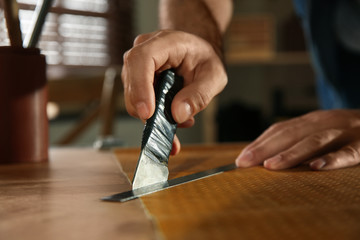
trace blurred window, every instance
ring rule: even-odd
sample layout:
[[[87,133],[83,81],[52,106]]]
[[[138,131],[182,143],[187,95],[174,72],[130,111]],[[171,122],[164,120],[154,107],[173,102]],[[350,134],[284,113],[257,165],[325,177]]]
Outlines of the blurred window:
[[[46,56],[48,65],[67,66],[105,66],[109,65],[110,61],[108,46],[108,35],[107,31],[109,22],[108,5],[108,0],[56,0],[53,4],[51,11],[47,16],[38,46]],[[30,24],[33,18],[33,12],[38,0],[18,0],[20,10],[19,15],[21,23],[21,27],[24,39],[29,29]],[[9,41],[6,28],[6,24],[3,11],[0,9],[0,46],[9,45]]]

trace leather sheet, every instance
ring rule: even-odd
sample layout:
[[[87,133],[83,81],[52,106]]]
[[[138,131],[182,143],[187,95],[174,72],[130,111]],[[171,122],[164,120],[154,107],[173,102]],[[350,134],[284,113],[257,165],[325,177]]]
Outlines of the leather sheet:
[[[360,166],[351,168],[324,172],[315,172],[304,166],[282,171],[270,171],[259,166],[246,169],[238,169],[155,193],[141,198],[148,211],[164,239],[360,239]],[[169,161],[170,179],[196,172],[232,163],[244,145],[229,145],[199,146],[184,147],[178,156],[172,157]],[[133,149],[116,151],[116,155],[128,177],[132,180],[132,175],[135,168],[139,150]]]

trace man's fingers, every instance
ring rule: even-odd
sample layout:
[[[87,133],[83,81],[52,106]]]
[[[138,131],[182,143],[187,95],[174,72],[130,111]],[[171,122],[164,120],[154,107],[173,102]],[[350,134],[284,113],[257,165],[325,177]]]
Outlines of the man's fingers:
[[[262,163],[266,159],[273,157],[279,153],[285,150],[291,148],[295,144],[303,139],[311,131],[312,126],[300,123],[295,124],[293,120],[290,122],[284,122],[275,124],[268,129],[267,131],[251,144],[245,148],[236,160],[237,167],[248,167],[258,165]]]
[[[321,131],[328,128],[331,122],[325,121],[334,117],[329,111],[323,111],[315,111],[304,115],[299,117],[276,123],[272,125],[254,141],[243,150],[251,149],[255,149],[269,139],[274,139],[273,137],[280,132],[285,134],[276,135],[281,138],[289,133],[292,135],[291,138],[298,138],[299,140],[315,131]],[[322,124],[316,124],[316,121],[319,121],[320,118],[320,121],[325,120]],[[337,127],[343,128],[350,124],[346,123],[341,126]],[[334,113],[339,115],[342,113]]]
[[[125,103],[128,111],[131,115],[146,119],[150,117],[153,113],[155,108],[153,84],[154,78],[154,73],[170,68],[176,68],[178,74],[183,76],[185,81],[185,87],[175,97],[172,109],[174,118],[178,123],[182,123],[188,120],[207,106],[211,99],[223,89],[227,82],[227,77],[221,61],[214,50],[211,45],[201,38],[186,33],[167,31],[160,31],[150,36],[146,35],[140,37],[135,41],[138,45],[134,47],[124,55],[123,79],[124,87]]]
[[[317,170],[322,169],[326,170],[355,165],[359,163],[359,157],[356,157],[360,149],[359,145],[348,145],[359,140],[360,132],[360,116],[358,110],[333,110],[329,111],[316,111],[291,120],[274,124],[259,137],[245,148],[235,161],[238,167],[248,167],[257,165],[263,163],[266,168],[273,169],[282,169],[292,167],[300,163],[313,159],[310,166]],[[319,159],[320,154],[330,153]],[[343,145],[348,147],[338,151]],[[343,161],[339,156],[346,155]]]
[[[287,139],[291,139],[293,141],[299,141],[306,136],[316,131],[321,131],[327,128],[327,122],[323,123],[320,125],[314,124],[314,119],[318,118],[318,119],[324,116],[326,120],[331,118],[331,116],[326,116],[328,115],[326,111],[314,111],[305,115],[284,121],[276,123],[272,125],[262,134],[254,141],[246,147],[244,152],[249,149],[257,149],[264,145],[264,142],[273,142],[269,145],[280,145],[285,148],[287,146],[282,143],[283,137],[290,147],[294,143],[290,143]]]
[[[180,124],[178,124],[178,127],[181,128],[188,128],[192,127],[195,123],[195,121],[194,117],[191,117],[191,118],[184,122]]]
[[[172,149],[170,153],[172,155],[176,155],[180,152],[181,146],[180,142],[176,134],[174,137],[174,138],[172,146]]]
[[[179,123],[183,123],[188,120],[201,111],[211,102],[211,100],[223,90],[227,83],[227,75],[223,69],[217,69],[222,67],[221,63],[219,63],[218,68],[209,63],[198,67],[195,72],[194,76],[191,77],[193,78],[187,77],[194,81],[185,81],[185,87],[181,90],[178,93],[175,97],[172,104],[172,111],[175,121]]]
[[[124,64],[122,72],[122,77],[124,88],[124,92],[125,102],[126,108],[130,115],[137,117],[141,119],[147,119],[151,116],[155,109],[155,96],[153,87],[154,73],[154,63],[150,60],[146,60],[146,64],[141,64],[145,59],[138,59],[141,58],[140,54],[133,50],[130,50],[124,54]],[[139,62],[139,65],[136,65],[136,62]]]
[[[327,129],[332,129],[333,122],[327,120],[333,119],[343,112],[338,111],[315,111],[308,114],[292,119],[274,124],[270,127],[259,137],[245,148],[236,160],[236,164],[240,167],[246,167],[258,165],[265,160],[276,156],[280,153],[290,148],[295,144],[303,140],[307,136],[311,136],[315,132],[321,132]],[[341,121],[337,122],[337,127],[342,128],[348,128],[351,121],[346,119],[351,119],[350,117],[339,120]]]
[[[196,83],[194,82],[183,89],[176,95],[173,101],[172,106],[172,110],[173,116],[176,122],[181,123],[185,122],[201,111],[209,104],[212,99],[216,94],[211,91],[207,91]]]
[[[264,161],[264,166],[269,169],[274,170],[278,170],[293,167],[308,159],[313,157],[321,153],[321,152],[328,151],[334,144],[343,131],[335,129],[330,129],[310,135],[310,136],[305,138],[290,148]]]
[[[272,137],[277,133],[280,131],[284,131],[284,129],[293,128],[294,128],[295,125],[300,124],[302,123],[296,120],[298,119],[296,118],[288,120],[279,122],[273,124],[267,129],[254,141],[246,147],[246,149],[251,148],[255,148],[267,139]]]
[[[167,32],[160,32],[153,35],[145,41],[143,40],[149,37],[145,35],[134,42],[141,42],[142,43],[135,46],[124,54],[123,78],[125,101],[126,106],[129,113],[142,119],[148,119],[153,113],[155,109],[155,99],[153,86],[154,76],[157,71],[165,66],[178,67],[183,60],[186,54],[186,49],[182,48],[182,44],[168,44],[176,42],[176,34],[172,34]],[[167,36],[165,37],[158,37],[162,34]]]
[[[358,141],[347,145],[339,150],[334,152],[332,152],[314,160],[310,163],[310,167],[314,170],[330,170],[354,166],[360,163],[360,142]]]
[[[135,39],[133,43],[133,46],[136,46],[145,42],[153,37],[156,33],[154,32],[150,33],[149,33],[138,35]]]

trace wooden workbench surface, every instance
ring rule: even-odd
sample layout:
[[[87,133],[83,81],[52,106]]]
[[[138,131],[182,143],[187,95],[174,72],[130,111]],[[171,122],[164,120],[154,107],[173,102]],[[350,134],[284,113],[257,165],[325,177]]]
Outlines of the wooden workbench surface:
[[[108,152],[100,152],[90,149],[60,149],[51,149],[51,159],[49,163],[41,164],[0,165],[0,239],[192,239],[360,239],[360,167],[324,172],[314,172],[304,166],[282,171],[267,171],[262,166],[246,169],[238,169],[182,185],[124,203],[115,203],[99,201],[101,197],[131,189],[127,176],[131,178],[139,155],[139,149],[118,149],[115,154]],[[170,159],[169,168],[171,178],[232,163],[244,145],[239,144],[184,147],[179,155]]]
[[[0,165],[0,240],[20,239],[53,240],[60,239],[64,240],[79,239],[155,239],[156,233],[151,222],[147,217],[140,201],[133,201],[124,205],[101,201],[100,198],[115,192],[119,192],[129,188],[130,184],[120,169],[112,153],[105,153],[90,149],[51,149],[49,163],[43,164],[32,164]]]

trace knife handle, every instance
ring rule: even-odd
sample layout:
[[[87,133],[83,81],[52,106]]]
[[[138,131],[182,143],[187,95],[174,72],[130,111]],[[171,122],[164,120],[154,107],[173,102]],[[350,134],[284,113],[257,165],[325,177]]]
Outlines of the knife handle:
[[[154,86],[156,101],[155,113],[147,120],[144,128],[141,148],[147,156],[156,162],[167,165],[169,156],[172,148],[173,139],[178,125],[172,117],[171,108],[172,101],[174,97],[183,86],[183,78],[175,74],[173,70],[169,69],[162,72],[155,80],[155,86]]]

